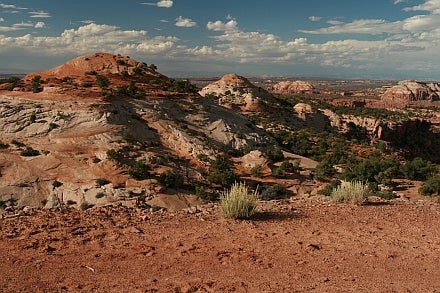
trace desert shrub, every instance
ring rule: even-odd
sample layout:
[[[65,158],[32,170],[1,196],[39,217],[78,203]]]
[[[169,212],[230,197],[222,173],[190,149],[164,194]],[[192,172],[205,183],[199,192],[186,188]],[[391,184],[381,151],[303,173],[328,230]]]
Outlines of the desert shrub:
[[[420,181],[426,180],[437,172],[437,167],[433,164],[421,158],[416,158],[412,160],[405,163],[402,168],[402,172],[406,179],[415,180],[422,180]]]
[[[368,184],[366,184],[360,181],[354,181],[350,182],[346,182],[337,187],[332,191],[331,196],[335,202],[343,202],[356,204],[360,205],[365,203],[368,199],[371,194],[371,190]]]
[[[440,196],[440,176],[436,176],[429,178],[422,186],[419,190],[419,193],[424,196]]]
[[[35,123],[36,121],[36,114],[34,113],[32,113],[29,119],[30,123]]]
[[[182,186],[183,184],[183,179],[180,175],[175,173],[171,171],[167,171],[163,173],[162,173],[159,178],[159,182],[164,186],[168,188],[178,188]]]
[[[100,178],[96,180],[96,184],[100,187],[107,185],[111,182],[110,181],[104,178]]]
[[[42,91],[43,90],[41,86],[41,76],[35,76],[31,81],[31,89],[33,93],[38,93]]]
[[[130,76],[128,72],[127,71],[123,71],[120,73],[121,77],[126,78],[128,78]]]
[[[396,195],[390,190],[381,190],[374,193],[374,194],[379,197],[386,200],[391,200],[396,198]]]
[[[129,175],[135,179],[138,180],[144,180],[149,178],[150,174],[149,169],[150,169],[148,165],[141,161],[137,161],[134,166],[129,169]]]
[[[142,69],[138,67],[134,67],[136,68],[133,68],[133,73],[136,75],[142,76],[144,73]]]
[[[376,156],[368,159],[364,159],[359,161],[355,160],[347,164],[343,174],[343,178],[348,181],[356,181],[367,182],[377,184],[382,184],[389,185],[391,182],[391,180],[399,175],[400,163],[394,158],[387,159],[379,156]]]
[[[102,89],[106,89],[110,86],[110,82],[108,78],[104,76],[98,75],[96,75],[96,82],[98,86]]]
[[[53,188],[57,188],[62,186],[63,184],[63,183],[57,180],[53,181],[52,184]]]
[[[120,152],[117,151],[113,149],[106,151],[107,158],[110,160],[117,161],[119,161],[120,160],[122,156],[121,156]]]
[[[335,189],[341,185],[341,181],[339,180],[333,180],[328,184],[321,190],[317,193],[325,196],[331,196],[332,193],[334,189]]]
[[[172,85],[170,89],[181,93],[196,93],[198,90],[196,86],[189,81],[187,80],[175,80]]]
[[[34,149],[31,147],[26,147],[26,149],[21,152],[20,155],[26,157],[30,157],[39,156],[40,154],[40,152],[39,151]]]
[[[285,159],[284,155],[281,149],[277,148],[265,148],[267,149],[262,149],[262,151],[272,163],[280,162],[281,161]]]
[[[116,64],[122,66],[123,66],[127,65],[125,61],[121,59],[117,59],[119,60],[116,60]]]
[[[86,203],[88,202],[83,202],[80,206],[80,210],[84,211],[89,209],[95,206],[92,204]]]
[[[155,72],[157,70],[157,66],[155,64],[151,64],[147,67],[149,67],[149,69]]]
[[[209,173],[207,177],[207,178],[211,183],[218,184],[224,187],[229,187],[235,182],[237,178],[232,169],[229,163],[225,158],[219,157],[212,161],[209,169]]]
[[[95,196],[96,199],[99,199],[105,197],[105,193],[103,192],[98,192]]]
[[[264,189],[261,193],[261,199],[266,200],[270,200],[285,199],[287,196],[288,195],[287,190],[284,186],[278,185],[274,185]]]
[[[334,176],[336,174],[336,170],[334,167],[332,162],[327,158],[325,158],[318,164],[315,170],[315,179],[319,181],[324,181],[327,179],[326,178]]]
[[[220,200],[221,213],[225,218],[240,219],[246,219],[251,217],[255,214],[256,210],[256,206],[258,197],[257,192],[251,192],[245,184],[241,183],[235,183],[229,190],[225,191]]]
[[[27,146],[23,143],[19,141],[14,139],[14,140],[11,141],[11,145],[12,144],[18,147],[23,147]]]
[[[6,149],[10,146],[9,145],[4,143],[0,141],[0,149]]]
[[[78,203],[75,201],[71,200],[67,200],[66,204],[69,206],[75,205]]]
[[[280,166],[275,168],[272,170],[272,176],[275,176],[273,177],[278,178],[283,179],[288,177],[288,175],[284,169]]]
[[[258,165],[254,167],[251,170],[252,177],[253,176],[258,178],[262,177],[262,166],[260,165]]]

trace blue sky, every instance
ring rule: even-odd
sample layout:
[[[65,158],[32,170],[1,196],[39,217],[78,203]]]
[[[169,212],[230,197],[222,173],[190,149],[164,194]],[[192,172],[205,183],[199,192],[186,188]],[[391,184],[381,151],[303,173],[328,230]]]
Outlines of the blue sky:
[[[73,57],[99,51],[125,54],[146,62],[157,64],[162,72],[172,75],[215,75],[232,72],[248,75],[276,75],[353,78],[430,79],[440,80],[440,0],[307,0],[252,1],[248,0],[138,0],[113,1],[103,0],[82,1],[38,0],[0,0],[0,72],[27,72],[52,67]]]

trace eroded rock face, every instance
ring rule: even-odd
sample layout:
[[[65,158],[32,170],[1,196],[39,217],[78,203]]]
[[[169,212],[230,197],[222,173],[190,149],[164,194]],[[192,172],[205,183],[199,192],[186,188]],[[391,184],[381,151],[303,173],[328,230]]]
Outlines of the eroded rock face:
[[[274,93],[283,94],[291,94],[300,93],[311,92],[315,90],[314,86],[309,82],[303,81],[282,81],[270,88],[269,91]]]
[[[240,107],[244,111],[261,111],[261,103],[263,100],[273,98],[267,91],[260,87],[257,87],[244,77],[234,74],[229,74],[224,76],[219,80],[207,86],[200,91],[199,94],[204,97],[208,95],[213,95],[219,97],[219,103],[222,105],[231,107],[236,106]]]
[[[206,165],[222,151],[237,149],[267,143],[269,139],[265,133],[240,114],[220,106],[212,100],[190,95],[173,96],[172,92],[156,96],[150,92],[148,97],[134,99],[124,96],[107,99],[94,89],[79,87],[73,90],[70,84],[59,83],[55,91],[50,89],[37,93],[0,91],[0,142],[9,145],[0,149],[0,203],[12,201],[21,206],[56,208],[65,205],[80,208],[92,205],[99,206],[121,202],[134,205],[137,195],[151,199],[162,192],[160,184],[153,179],[137,181],[130,177],[127,171],[137,161],[146,162],[154,176],[161,174],[163,169],[180,169],[173,159],[186,160],[193,178],[201,177],[199,167]],[[80,57],[46,74],[57,78],[77,72],[71,68],[82,68],[76,73],[85,74],[85,70],[99,70],[100,74],[111,74],[120,71],[115,66],[129,66],[114,63],[120,56],[104,55],[98,58],[102,64],[88,57]],[[113,79],[111,86],[127,85],[129,81],[119,76]],[[21,154],[28,147],[38,151],[38,155],[27,157]],[[78,93],[82,94],[85,98],[79,98]],[[98,182],[106,182],[104,187]],[[91,60],[94,66],[88,67]],[[113,159],[109,152],[115,154]],[[140,86],[144,85],[140,79]]]
[[[387,90],[382,96],[382,102],[391,105],[398,107],[401,106],[405,106],[412,102],[421,101],[434,101],[440,99],[440,83],[433,83],[429,84],[421,82],[415,81],[402,81],[397,85]]]

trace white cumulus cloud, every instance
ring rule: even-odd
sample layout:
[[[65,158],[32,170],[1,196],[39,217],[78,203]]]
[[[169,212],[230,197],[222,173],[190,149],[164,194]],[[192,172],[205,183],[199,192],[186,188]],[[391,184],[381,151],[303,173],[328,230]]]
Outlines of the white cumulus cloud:
[[[191,28],[189,27],[194,27],[198,24],[196,22],[189,18],[185,18],[181,16],[179,16],[179,17],[175,19],[175,26],[180,27],[184,27]]]
[[[211,21],[207,23],[207,28],[208,30],[217,31],[232,31],[237,29],[238,23],[235,19],[232,19],[225,23],[219,20],[217,21],[211,22]]]

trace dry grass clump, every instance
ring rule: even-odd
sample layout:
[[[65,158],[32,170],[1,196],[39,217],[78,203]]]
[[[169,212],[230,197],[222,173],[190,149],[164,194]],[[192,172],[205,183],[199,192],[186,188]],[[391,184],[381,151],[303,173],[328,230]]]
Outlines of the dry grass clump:
[[[368,198],[371,194],[371,190],[368,184],[358,181],[354,181],[352,182],[345,182],[343,183],[332,191],[331,196],[336,202],[343,202],[356,204],[361,205],[367,202]]]
[[[226,218],[237,219],[247,219],[251,217],[255,214],[257,205],[258,195],[257,191],[253,192],[243,183],[235,183],[229,190],[225,191],[220,200],[221,211],[222,215]]]

